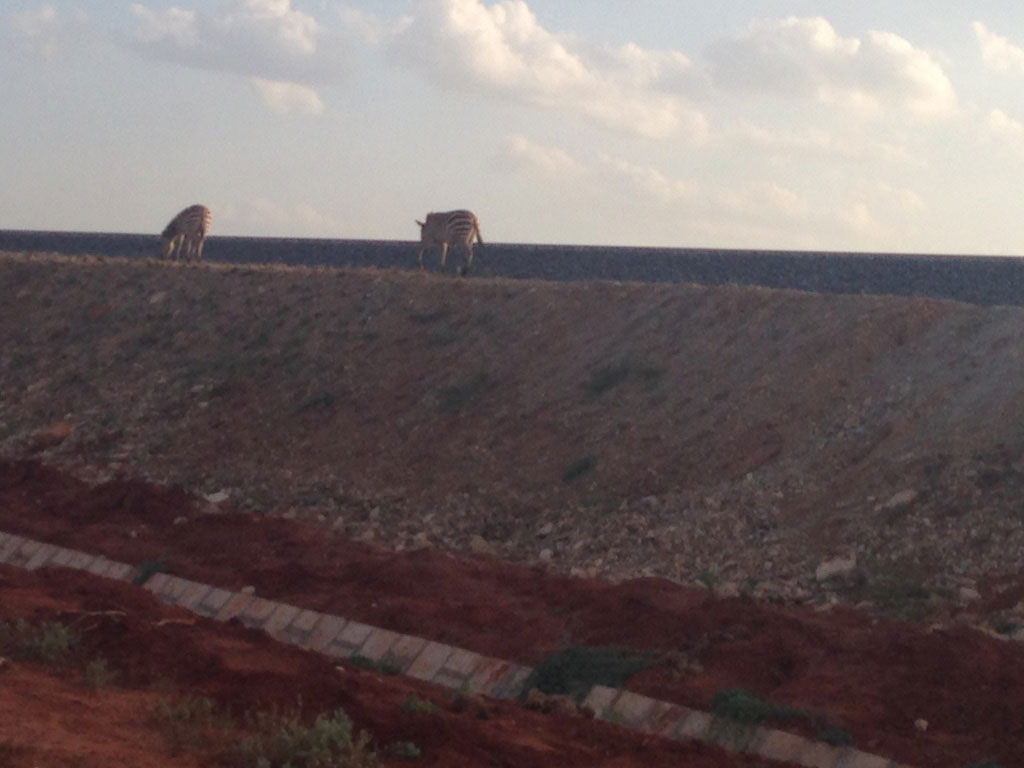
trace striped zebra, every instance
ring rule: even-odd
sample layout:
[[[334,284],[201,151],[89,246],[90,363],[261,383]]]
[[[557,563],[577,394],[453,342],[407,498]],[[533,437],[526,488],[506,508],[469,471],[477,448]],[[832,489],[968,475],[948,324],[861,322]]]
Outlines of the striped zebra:
[[[456,210],[451,212],[427,213],[425,221],[415,221],[421,227],[421,240],[418,255],[418,266],[423,269],[423,255],[426,250],[435,245],[440,246],[440,268],[444,268],[449,244],[460,244],[466,249],[466,262],[459,274],[465,274],[469,271],[473,257],[473,237],[483,246],[478,219],[470,210]]]
[[[161,234],[161,259],[170,258],[201,261],[204,242],[211,223],[211,212],[206,206],[196,204],[185,208],[170,221]]]

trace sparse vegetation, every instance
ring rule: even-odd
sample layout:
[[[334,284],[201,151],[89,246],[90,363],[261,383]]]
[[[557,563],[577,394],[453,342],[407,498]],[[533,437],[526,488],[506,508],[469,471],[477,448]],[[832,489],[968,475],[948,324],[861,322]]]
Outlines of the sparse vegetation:
[[[369,745],[371,737],[364,731],[354,734],[351,721],[340,708],[328,714],[319,714],[311,725],[304,725],[297,709],[288,709],[281,712],[259,712],[249,718],[247,724],[250,735],[245,736],[232,751],[243,760],[242,765],[254,768],[368,768],[379,765],[378,758]]]
[[[98,657],[89,662],[84,669],[83,676],[86,685],[95,690],[105,688],[113,684],[118,679],[118,672],[110,667],[106,659]]]
[[[597,458],[591,455],[586,455],[572,461],[565,469],[562,474],[562,480],[566,483],[570,483],[592,472],[597,468]]]
[[[428,337],[429,343],[433,346],[443,347],[454,343],[461,339],[461,334],[455,329],[449,326],[443,326],[433,329],[429,332]]]
[[[409,314],[408,317],[410,321],[417,324],[428,325],[447,318],[452,314],[447,308],[428,312],[418,312]]]
[[[459,382],[439,389],[437,395],[441,411],[448,414],[455,414],[474,402],[478,399],[489,382],[488,374],[481,372],[477,372]]]
[[[437,712],[437,705],[428,699],[421,697],[414,693],[407,693],[403,699],[401,707],[404,711],[417,714],[432,714]]]
[[[337,398],[332,392],[320,392],[309,397],[300,405],[298,410],[302,412],[327,409],[331,407],[335,404]]]
[[[400,660],[391,653],[387,653],[380,660],[374,660],[358,654],[352,656],[346,659],[347,663],[356,667],[373,670],[385,675],[396,675],[401,673],[402,667]]]
[[[175,699],[162,698],[157,704],[155,715],[171,750],[175,754],[185,751],[197,751],[207,748],[211,741],[210,731],[217,727],[228,727],[229,720],[216,711],[216,706],[211,699],[204,697],[185,696]]]
[[[753,692],[740,688],[722,690],[716,693],[711,702],[710,710],[713,714],[746,724],[758,724],[766,720],[783,721],[807,717],[803,711],[775,705],[765,701]]]
[[[623,383],[628,379],[634,378],[646,383],[654,382],[666,373],[664,369],[649,363],[629,360],[623,360],[616,363],[605,365],[594,370],[584,384],[585,390],[593,397],[598,397]]]
[[[1008,636],[1013,634],[1018,628],[1018,624],[1010,617],[1003,614],[997,614],[990,619],[990,623],[993,630],[998,634]]]
[[[392,744],[390,750],[393,755],[399,759],[412,760],[418,759],[421,755],[421,750],[414,742],[408,741],[400,741]]]
[[[380,764],[370,745],[370,736],[365,732],[354,733],[351,721],[341,709],[325,714],[319,714],[308,726],[303,719],[300,706],[247,713],[240,724],[208,698],[187,696],[176,700],[162,699],[157,706],[156,714],[173,752],[200,752],[215,748],[222,752],[222,762],[238,768],[372,768]]]
[[[759,725],[765,721],[785,722],[800,720],[809,724],[814,731],[816,739],[834,746],[844,746],[850,744],[851,736],[818,714],[799,709],[774,704],[763,699],[751,691],[741,688],[724,689],[716,693],[711,702],[710,711],[719,717],[747,726]]]
[[[65,623],[46,621],[35,625],[21,618],[13,622],[0,622],[0,653],[16,658],[49,663],[61,660],[68,655],[78,641],[78,634]]]
[[[932,593],[918,577],[880,571],[869,574],[863,581],[852,586],[851,596],[873,603],[881,613],[891,618],[907,621],[920,621],[928,615],[932,608]]]
[[[546,694],[555,694],[568,696],[578,703],[584,699],[594,685],[602,685],[610,687],[620,687],[634,674],[652,666],[656,662],[651,654],[635,652],[619,648],[566,647],[545,657],[533,670],[525,682],[523,688],[523,694],[535,688]]]

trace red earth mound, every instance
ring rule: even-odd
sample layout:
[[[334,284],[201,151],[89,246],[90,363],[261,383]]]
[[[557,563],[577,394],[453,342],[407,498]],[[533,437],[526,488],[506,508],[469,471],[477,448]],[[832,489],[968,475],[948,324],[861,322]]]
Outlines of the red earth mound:
[[[387,759],[392,745],[412,742],[421,752],[416,765],[453,767],[530,765],[541,768],[670,766],[768,768],[768,761],[724,753],[720,748],[694,743],[674,743],[583,718],[530,712],[512,703],[465,699],[424,684],[346,666],[338,667],[325,657],[278,644],[260,632],[194,617],[181,610],[160,604],[147,593],[132,586],[62,569],[31,573],[0,566],[0,604],[3,618],[62,622],[82,637],[71,658],[48,664],[29,662],[6,664],[0,674],[0,764],[14,768],[52,768],[69,765],[137,766],[226,765],[227,747],[216,741],[206,744],[194,736],[176,746],[156,712],[161,702],[177,701],[182,696],[207,697],[241,723],[244,714],[300,706],[307,716],[343,709],[357,728],[372,733],[373,746],[389,765],[409,764],[398,757]],[[95,690],[84,684],[81,670],[90,658],[111,660],[117,681]],[[405,703],[411,694],[437,707],[431,712],[417,711]]]
[[[182,492],[125,479],[93,487],[34,461],[0,463],[0,528],[134,564],[160,559],[170,573],[232,589],[250,585],[264,596],[533,665],[561,646],[621,646],[658,653],[660,664],[631,678],[629,689],[705,710],[717,690],[746,687],[772,703],[816,712],[851,737],[853,746],[918,766],[961,766],[989,759],[1013,767],[1024,753],[1024,655],[1019,647],[965,627],[938,629],[885,621],[842,607],[827,611],[756,603],[746,598],[718,599],[707,592],[652,578],[621,583],[569,578],[490,560],[466,560],[433,549],[396,553],[353,542],[320,528],[280,519],[212,511]],[[350,700],[342,692],[371,684],[361,675],[337,680],[328,661],[282,647],[249,631],[206,623],[152,630],[153,620],[171,610],[153,604],[147,593],[63,571],[38,576],[54,604],[38,610],[60,610],[62,594],[76,606],[94,610],[115,607],[128,612],[109,633],[108,658],[124,658],[143,682],[152,682],[154,669],[171,670],[195,689],[216,697],[274,697],[275,691],[300,690],[308,706],[343,705],[358,723],[384,739],[410,739],[451,759],[431,764],[482,765],[489,762],[451,755],[449,741],[483,738],[460,735],[465,714],[451,714],[444,727],[413,728],[409,722],[394,722],[394,693],[405,681],[378,681],[380,701]],[[540,762],[535,753],[546,748],[532,714],[489,704],[509,720],[504,727],[490,723],[486,730],[513,730],[531,743],[529,760],[501,746],[501,759],[531,765],[659,765],[657,756],[640,757],[643,740],[617,731],[608,738],[598,725],[575,719],[557,726],[559,747],[570,756]],[[623,745],[621,763],[595,762],[593,749],[608,750],[602,738]],[[13,588],[26,578],[6,573],[4,609],[10,616]],[[281,686],[279,677],[293,674],[296,687]]]

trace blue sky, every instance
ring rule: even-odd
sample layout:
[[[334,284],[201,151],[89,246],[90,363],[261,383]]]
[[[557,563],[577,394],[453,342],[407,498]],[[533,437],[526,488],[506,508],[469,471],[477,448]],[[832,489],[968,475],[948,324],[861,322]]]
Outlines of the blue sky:
[[[998,254],[1024,255],[1024,5],[1006,2],[913,2],[612,0],[385,0],[343,3],[326,0],[100,1],[42,3],[6,0],[0,14],[0,228],[157,232],[177,210],[198,201],[213,209],[213,234],[415,239],[415,220],[429,211],[466,207],[478,213],[485,241]]]

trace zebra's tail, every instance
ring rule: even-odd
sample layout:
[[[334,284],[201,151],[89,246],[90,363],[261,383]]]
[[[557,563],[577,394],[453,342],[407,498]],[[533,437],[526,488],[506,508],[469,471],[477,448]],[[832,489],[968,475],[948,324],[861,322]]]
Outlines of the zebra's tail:
[[[484,246],[485,244],[482,238],[479,227],[479,222],[474,218],[473,226],[476,238],[479,245]]]

